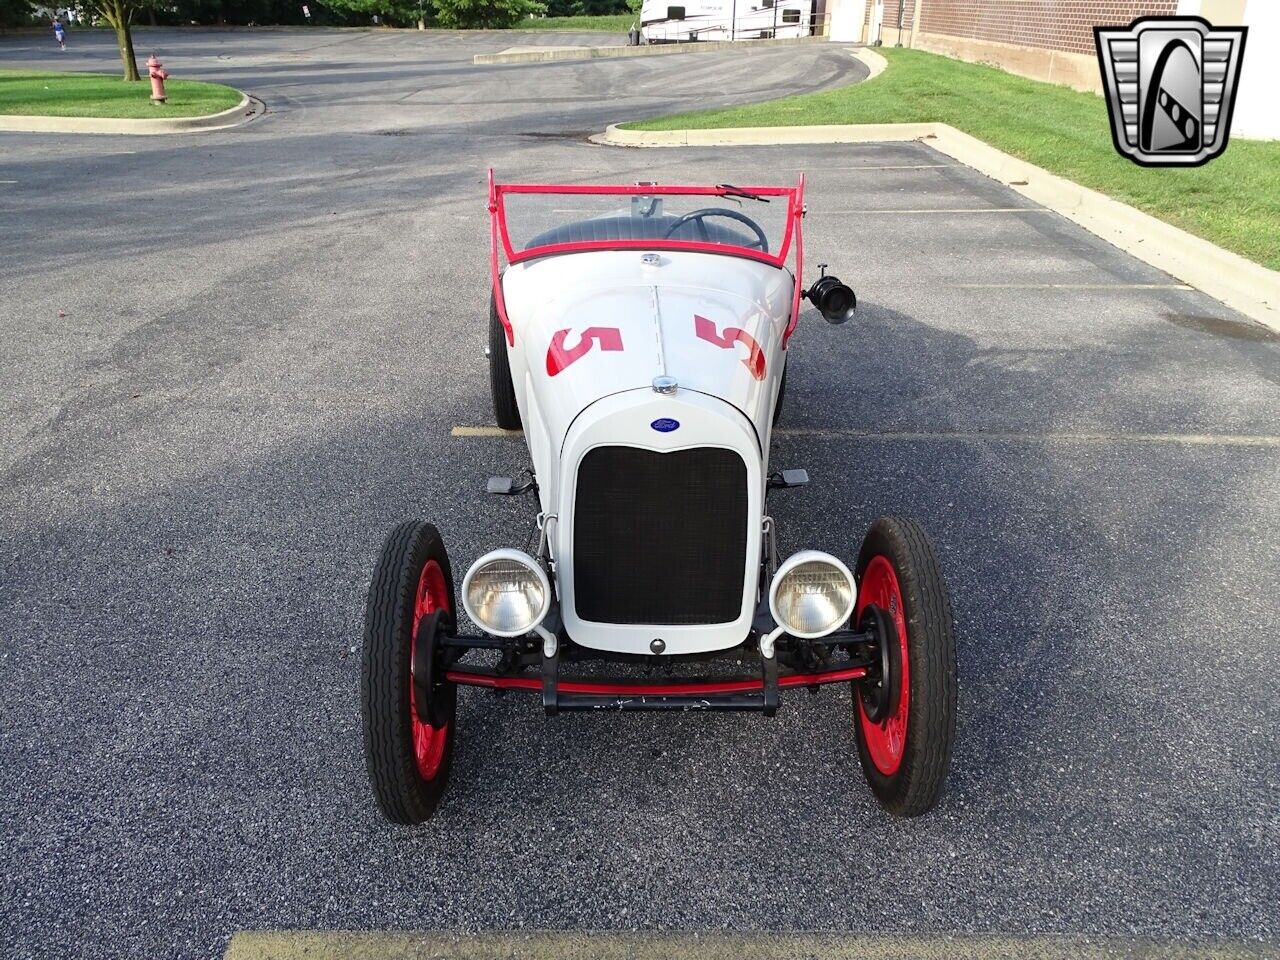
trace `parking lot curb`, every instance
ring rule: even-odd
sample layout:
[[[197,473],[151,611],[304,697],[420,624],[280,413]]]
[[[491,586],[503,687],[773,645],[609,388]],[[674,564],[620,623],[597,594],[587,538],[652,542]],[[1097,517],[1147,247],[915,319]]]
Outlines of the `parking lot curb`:
[[[888,60],[872,48],[858,45],[851,50],[853,56],[863,62],[868,68],[868,76],[862,82],[874,79],[884,72],[888,65]]]
[[[553,61],[691,54],[705,54],[732,50],[739,52],[768,47],[830,42],[826,37],[802,37],[795,38],[761,39],[730,41],[704,41],[693,43],[674,43],[639,46],[612,45],[604,46],[571,46],[512,48],[492,54],[475,54],[472,63],[479,65],[532,63]]]
[[[802,144],[829,143],[864,143],[920,140],[936,136],[938,123],[893,123],[887,124],[825,125],[782,127],[756,127],[651,131],[622,129],[616,124],[609,125],[604,133],[591,138],[592,142],[613,146],[646,147],[650,148],[663,147]]]
[[[170,134],[220,130],[246,123],[265,113],[266,108],[262,101],[243,93],[240,102],[235,106],[215,114],[195,117],[139,119],[10,115],[0,115],[0,132],[116,134],[133,135]]]
[[[660,131],[625,130],[614,124],[591,141],[611,146],[662,147],[856,143],[918,141],[984,174],[1071,221],[1136,258],[1192,286],[1272,330],[1280,330],[1280,274],[1116,200],[1008,154],[945,123],[920,123],[731,128]]]

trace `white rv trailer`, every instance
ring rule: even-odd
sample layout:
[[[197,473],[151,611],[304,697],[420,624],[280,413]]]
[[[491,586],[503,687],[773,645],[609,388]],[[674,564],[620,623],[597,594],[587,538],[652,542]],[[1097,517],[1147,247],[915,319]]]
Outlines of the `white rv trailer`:
[[[643,43],[660,43],[806,37],[813,32],[814,0],[644,0],[641,11],[640,38]]]

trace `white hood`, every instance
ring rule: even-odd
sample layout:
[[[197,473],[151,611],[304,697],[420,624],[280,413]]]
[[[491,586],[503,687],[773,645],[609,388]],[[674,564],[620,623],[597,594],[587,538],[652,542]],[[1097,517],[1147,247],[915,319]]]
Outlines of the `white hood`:
[[[680,252],[607,251],[556,256],[514,265],[504,273],[503,291],[515,336],[511,366],[522,413],[535,414],[540,424],[526,423],[526,430],[543,429],[551,447],[558,449],[573,419],[592,402],[627,389],[650,388],[656,376],[673,376],[681,388],[716,396],[734,405],[752,421],[762,446],[766,441],[772,397],[783,361],[781,343],[792,300],[793,278],[788,271],[740,257]]]

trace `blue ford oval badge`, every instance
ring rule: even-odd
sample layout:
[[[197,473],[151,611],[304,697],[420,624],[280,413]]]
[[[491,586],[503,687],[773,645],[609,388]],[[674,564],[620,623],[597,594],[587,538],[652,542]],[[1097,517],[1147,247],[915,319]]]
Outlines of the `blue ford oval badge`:
[[[652,421],[651,425],[652,429],[659,432],[668,433],[678,429],[680,425],[679,421],[669,418],[660,418]]]

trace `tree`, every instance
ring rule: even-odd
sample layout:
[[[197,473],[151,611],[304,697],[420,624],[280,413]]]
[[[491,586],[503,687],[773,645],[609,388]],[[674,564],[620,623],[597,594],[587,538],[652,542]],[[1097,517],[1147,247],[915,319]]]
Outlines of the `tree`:
[[[351,23],[363,23],[367,20],[359,15],[349,16],[347,11],[330,6],[322,0],[166,0],[164,6],[158,9],[159,20],[166,25],[210,24],[225,25],[275,24],[286,25],[347,25]],[[303,2],[308,4],[312,15],[309,20],[302,12]]]
[[[31,23],[34,13],[32,5],[26,0],[0,0],[0,28],[11,26],[25,26]]]
[[[125,81],[139,81],[140,77],[135,56],[131,31],[131,27],[137,14],[155,6],[160,0],[88,0],[87,6],[104,20],[114,29],[122,61]]]
[[[578,16],[597,16],[621,14],[639,11],[641,0],[546,0],[547,15],[553,17]]]
[[[538,0],[431,0],[437,19],[441,26],[452,28],[495,28],[508,27],[522,19],[546,12],[546,5]]]
[[[509,27],[523,18],[544,13],[547,5],[541,0],[324,0],[325,5],[345,13],[368,16],[378,15],[383,23],[395,25],[409,25],[418,21],[421,12],[440,26],[448,28],[482,28]]]
[[[362,0],[323,0],[323,5],[341,14],[352,15],[353,22],[365,21],[374,16],[378,16],[381,22],[389,25],[406,26],[416,22],[421,11],[430,9],[430,0]]]

